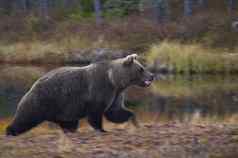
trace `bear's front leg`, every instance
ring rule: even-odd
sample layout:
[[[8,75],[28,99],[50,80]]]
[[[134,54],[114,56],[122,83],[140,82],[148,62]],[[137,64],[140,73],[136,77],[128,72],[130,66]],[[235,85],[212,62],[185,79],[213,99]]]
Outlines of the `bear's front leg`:
[[[130,110],[125,107],[124,98],[124,93],[122,93],[114,100],[112,104],[104,113],[104,115],[107,119],[108,120],[114,123],[123,123],[127,121],[131,121],[132,123],[135,127],[139,127],[139,124],[136,118],[136,115]]]
[[[103,128],[103,113],[101,112],[91,112],[88,116],[88,121],[91,126],[97,131],[102,132],[106,132]]]

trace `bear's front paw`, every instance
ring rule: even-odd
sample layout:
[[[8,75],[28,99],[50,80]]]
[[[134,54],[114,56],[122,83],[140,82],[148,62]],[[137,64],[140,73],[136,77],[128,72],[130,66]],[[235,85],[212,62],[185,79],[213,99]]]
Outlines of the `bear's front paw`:
[[[98,131],[103,133],[107,133],[107,131],[103,129],[99,129]]]
[[[103,135],[109,133],[103,129],[96,129],[96,135],[100,135],[98,136]]]
[[[103,129],[96,129],[96,132],[107,133],[107,131]]]
[[[137,128],[140,128],[140,125],[135,116],[134,115],[131,119],[132,124]]]

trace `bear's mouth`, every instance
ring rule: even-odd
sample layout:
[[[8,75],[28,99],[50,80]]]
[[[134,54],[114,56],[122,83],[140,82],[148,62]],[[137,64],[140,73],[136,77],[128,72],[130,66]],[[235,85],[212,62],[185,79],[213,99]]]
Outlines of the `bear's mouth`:
[[[151,85],[152,81],[148,80],[145,80],[144,83],[145,86],[147,87]]]

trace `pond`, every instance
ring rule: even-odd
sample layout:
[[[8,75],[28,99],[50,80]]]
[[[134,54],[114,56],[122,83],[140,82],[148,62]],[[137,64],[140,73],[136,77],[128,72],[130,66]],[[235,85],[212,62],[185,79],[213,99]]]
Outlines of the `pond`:
[[[225,75],[220,76],[214,75],[197,75],[189,76],[183,75],[179,76],[169,75],[166,76],[158,75],[157,79],[150,88],[144,88],[132,87],[126,91],[126,104],[136,112],[139,119],[144,122],[161,122],[168,121],[191,122],[217,122],[238,124],[238,80],[237,76]],[[5,122],[2,120],[8,120],[12,117],[21,98],[31,86],[40,76],[56,67],[54,66],[20,66],[4,65],[0,67],[0,127]]]

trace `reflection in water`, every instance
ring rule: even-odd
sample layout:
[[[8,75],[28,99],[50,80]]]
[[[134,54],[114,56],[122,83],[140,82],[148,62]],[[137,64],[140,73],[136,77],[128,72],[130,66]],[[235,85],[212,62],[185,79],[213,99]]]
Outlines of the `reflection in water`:
[[[167,76],[155,82],[151,88],[144,89],[142,88],[131,88],[127,91],[128,95],[127,100],[127,104],[134,108],[137,113],[139,119],[149,122],[168,121],[200,121],[202,117],[204,121],[223,121],[235,123],[238,119],[238,84],[236,76],[229,76],[225,77],[221,76],[211,76]],[[37,67],[29,66],[31,67],[11,66],[2,66],[0,69],[0,119],[12,116],[20,99],[37,79],[52,68],[46,67]]]
[[[147,97],[147,99],[139,100],[148,106],[142,106],[137,109],[140,111],[144,111],[152,113],[156,113],[157,117],[155,121],[167,120],[168,121],[173,120],[190,122],[193,121],[205,121],[233,123],[236,123],[238,119],[238,86],[238,82],[237,76],[227,76],[225,77],[221,76],[208,75],[204,76],[168,76],[165,78],[154,83],[150,90],[150,93]]]
[[[31,86],[34,81],[46,71],[46,69],[39,67],[35,67],[31,66],[31,67],[11,66],[1,66],[0,69],[0,75],[1,73],[0,80],[0,118],[2,118],[12,116],[15,111],[17,104],[21,98]]]

